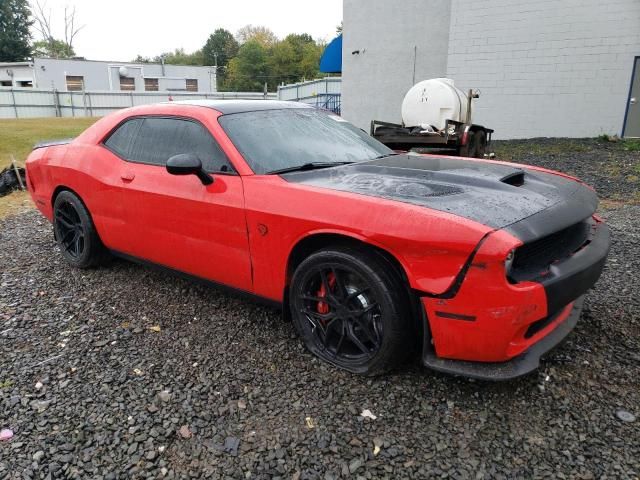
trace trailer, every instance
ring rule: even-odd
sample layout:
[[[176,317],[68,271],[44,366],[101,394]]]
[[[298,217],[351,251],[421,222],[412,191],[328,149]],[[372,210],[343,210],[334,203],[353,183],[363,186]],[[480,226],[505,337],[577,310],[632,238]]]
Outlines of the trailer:
[[[479,92],[470,90],[465,94],[455,87],[451,79],[433,79],[417,83],[405,96],[402,106],[403,123],[399,124],[376,120],[371,120],[370,135],[394,150],[430,149],[447,150],[455,155],[482,158],[486,155],[494,130],[471,122],[473,101],[479,97]]]

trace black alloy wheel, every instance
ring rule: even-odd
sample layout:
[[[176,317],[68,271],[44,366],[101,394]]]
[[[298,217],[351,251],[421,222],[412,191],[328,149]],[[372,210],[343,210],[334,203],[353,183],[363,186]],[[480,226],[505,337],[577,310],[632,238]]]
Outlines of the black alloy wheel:
[[[54,235],[62,255],[67,262],[74,267],[83,268],[93,267],[106,262],[109,257],[109,253],[101,242],[89,213],[85,206],[77,195],[69,191],[62,191],[55,197],[53,212]]]
[[[85,248],[85,232],[81,218],[71,202],[70,201],[60,202],[55,212],[55,225],[56,233],[60,246],[64,253],[75,259],[80,258]]]
[[[383,259],[369,252],[347,249],[319,251],[303,261],[296,271],[291,285],[290,300],[293,321],[307,348],[322,359],[351,372],[370,375],[384,372],[402,360],[407,349],[406,336],[409,332],[406,290]]]

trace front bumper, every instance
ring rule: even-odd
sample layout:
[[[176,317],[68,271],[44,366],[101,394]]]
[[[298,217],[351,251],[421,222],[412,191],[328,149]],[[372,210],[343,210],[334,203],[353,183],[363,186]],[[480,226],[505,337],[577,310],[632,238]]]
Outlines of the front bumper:
[[[541,358],[565,339],[573,329],[577,323],[582,310],[584,296],[581,297],[567,307],[567,317],[553,329],[550,333],[521,354],[505,362],[491,362],[487,363],[479,362],[445,359],[438,357],[431,345],[425,345],[423,352],[423,364],[431,369],[445,373],[484,380],[510,380],[531,373],[539,367]]]
[[[596,223],[590,241],[570,257],[553,265],[548,276],[540,282],[528,281],[512,284],[506,280],[503,267],[495,263],[496,245],[489,240],[482,245],[476,254],[459,289],[452,298],[423,297],[422,302],[428,321],[423,349],[423,364],[440,371],[477,378],[496,380],[515,378],[536,369],[542,356],[566,337],[575,325],[580,315],[584,294],[595,284],[602,272],[610,246],[610,230],[604,223],[594,219]]]

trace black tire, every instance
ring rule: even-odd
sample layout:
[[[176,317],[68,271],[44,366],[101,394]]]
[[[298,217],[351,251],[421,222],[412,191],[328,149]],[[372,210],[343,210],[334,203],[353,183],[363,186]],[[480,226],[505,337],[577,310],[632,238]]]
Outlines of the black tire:
[[[415,329],[412,323],[408,289],[386,259],[379,254],[364,248],[332,247],[313,253],[298,266],[290,283],[289,302],[293,322],[305,346],[314,354],[325,361],[350,372],[363,375],[378,375],[394,367],[404,360],[412,347],[411,339]]]
[[[464,157],[470,158],[474,157],[476,152],[475,147],[476,149],[475,136],[475,132],[469,131],[467,137],[467,141],[466,145],[459,147],[459,156]]]
[[[73,193],[69,191],[62,191],[55,198],[53,211],[54,215],[54,234],[62,255],[69,264],[77,268],[89,268],[104,264],[109,258],[109,254],[100,239],[88,211],[80,199]]]
[[[487,141],[486,132],[482,130],[478,130],[474,135],[474,157],[479,158],[484,158],[486,151]]]

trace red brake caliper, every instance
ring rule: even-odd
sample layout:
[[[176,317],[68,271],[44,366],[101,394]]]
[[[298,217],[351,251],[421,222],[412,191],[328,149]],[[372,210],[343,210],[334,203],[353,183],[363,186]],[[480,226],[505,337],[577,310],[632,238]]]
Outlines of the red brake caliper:
[[[324,302],[318,302],[317,307],[317,311],[321,314],[325,314],[329,312],[329,305]],[[336,282],[335,276],[332,272],[327,275],[327,279],[330,290],[334,290]],[[321,298],[325,298],[328,292],[326,291],[324,283],[322,283],[319,290],[317,295]]]

